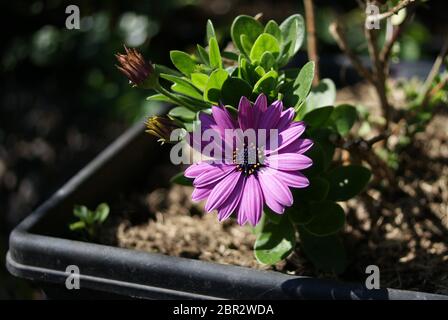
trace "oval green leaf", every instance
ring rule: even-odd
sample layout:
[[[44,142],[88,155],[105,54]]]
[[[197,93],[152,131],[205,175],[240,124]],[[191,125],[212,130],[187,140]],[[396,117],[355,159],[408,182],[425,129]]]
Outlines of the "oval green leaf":
[[[179,118],[183,120],[190,121],[195,119],[196,115],[196,113],[183,106],[179,106],[174,108],[169,111],[168,115],[175,118]]]
[[[303,66],[294,82],[294,95],[296,95],[298,99],[295,106],[297,112],[298,109],[306,99],[311,90],[312,82],[314,78],[315,63],[312,61],[310,61]]]
[[[331,116],[333,112],[334,108],[333,106],[326,106],[328,107],[324,107],[313,110],[309,112],[304,116],[303,121],[308,125],[313,128],[317,128],[325,125]]]
[[[339,231],[344,227],[345,221],[345,215],[344,211],[340,205],[334,202],[326,200],[321,202],[315,202],[311,203],[309,209],[312,215],[312,220],[303,227],[312,234],[316,236],[326,236],[337,233]]]
[[[275,20],[270,20],[266,25],[264,31],[266,33],[270,34],[275,37],[278,41],[280,43],[282,39],[282,36],[281,31],[278,25]]]
[[[299,13],[291,16],[281,23],[280,28],[282,35],[282,64],[286,64],[290,58],[292,58],[298,51],[303,43],[305,31],[305,25],[303,17]]]
[[[293,251],[296,242],[295,235],[295,229],[289,219],[282,219],[281,223],[276,224],[268,221],[266,222],[262,231],[258,236],[254,246],[254,251],[256,259],[262,264],[271,265],[275,264],[284,259]]]
[[[218,68],[222,68],[222,61],[218,44],[216,38],[212,37],[209,42],[209,56],[210,66],[215,69]]]
[[[260,62],[262,57],[265,52],[269,52],[275,57],[277,57],[280,51],[280,47],[278,42],[276,38],[270,34],[266,33],[262,33],[257,39],[251,49],[250,54],[250,58],[252,62]]]
[[[170,183],[174,183],[176,184],[188,186],[192,186],[192,180],[189,179],[184,176],[184,172],[181,172],[177,174],[170,179]]]
[[[212,22],[209,18],[207,21],[206,28],[207,43],[208,42],[210,42],[210,39],[215,38],[216,38],[216,35],[214,27]]]
[[[191,81],[195,87],[196,87],[202,91],[204,91],[207,84],[209,78],[208,75],[201,73],[192,73],[191,76]]]
[[[258,93],[265,93],[266,95],[270,95],[270,94],[275,88],[277,83],[277,79],[278,75],[276,71],[272,70],[268,72],[263,76],[263,77],[259,79],[255,85],[254,84],[253,92]]]
[[[343,272],[347,265],[347,259],[343,243],[337,234],[324,237],[318,237],[313,235],[303,228],[299,226],[299,230],[301,245],[306,256],[313,264],[317,268],[324,271],[339,274]]]
[[[230,75],[224,70],[222,69],[216,69],[218,70],[213,71],[208,80],[204,93],[204,99],[212,103],[217,103],[220,101],[221,97],[221,89],[224,83]]]
[[[343,166],[337,167],[329,172],[327,175],[327,178],[330,184],[330,187],[327,198],[336,201],[345,201],[350,199],[360,193],[366,186],[371,178],[371,174],[370,170],[364,167],[355,165],[351,165],[347,166]]]
[[[358,114],[356,109],[353,105],[344,104],[338,106],[335,108],[330,120],[336,129],[342,136],[346,136],[350,131],[352,127],[358,118]]]
[[[250,99],[252,92],[252,88],[249,83],[242,79],[234,77],[229,77],[224,83],[221,90],[222,98],[224,104],[233,106],[237,107],[242,96],[244,96]]]
[[[196,61],[188,54],[184,52],[176,50],[174,50],[170,52],[170,57],[173,64],[179,71],[188,76],[189,75],[194,72],[195,72],[197,65]]]
[[[258,37],[263,31],[263,25],[252,17],[245,15],[239,15],[233,22],[231,28],[231,37],[233,42],[238,49],[243,53],[245,52],[241,43],[241,36],[245,34],[250,45],[253,44]]]

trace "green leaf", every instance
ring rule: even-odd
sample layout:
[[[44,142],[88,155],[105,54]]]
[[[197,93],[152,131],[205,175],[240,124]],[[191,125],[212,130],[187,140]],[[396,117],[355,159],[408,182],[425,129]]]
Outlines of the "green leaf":
[[[188,54],[184,52],[175,50],[174,50],[170,52],[170,57],[173,64],[176,68],[184,74],[188,76],[192,73],[196,71],[197,65],[196,61]]]
[[[103,223],[107,218],[109,216],[110,210],[109,206],[105,203],[100,203],[102,204],[98,205],[95,211],[95,220],[99,222],[99,223]]]
[[[320,128],[318,129],[314,129],[310,131],[310,138],[314,141],[315,145],[318,144],[322,152],[324,170],[327,170],[332,162],[335,150],[335,146],[331,139],[333,136],[337,136],[337,133],[330,129],[326,128]]]
[[[245,15],[241,15],[236,17],[232,24],[231,29],[231,37],[233,42],[238,49],[243,53],[245,52],[242,45],[241,40],[241,35],[246,35],[248,44],[253,44],[258,37],[263,31],[263,25],[252,17]]]
[[[171,103],[175,103],[171,99],[166,96],[162,94],[155,94],[146,98],[146,100],[151,101],[159,101]]]
[[[195,119],[196,115],[196,113],[183,106],[179,106],[174,108],[169,111],[168,115],[175,118],[179,118],[185,121],[190,121]]]
[[[88,210],[87,215],[85,220],[84,220],[86,224],[86,226],[88,226],[92,225],[95,221],[95,213],[90,210]]]
[[[317,128],[325,125],[328,120],[332,114],[335,107],[331,106],[326,106],[328,107],[324,107],[313,110],[309,112],[304,116],[303,121],[308,125],[313,128]]]
[[[305,31],[305,25],[303,17],[299,13],[291,16],[281,23],[280,28],[282,35],[283,42],[282,43],[282,65],[287,63],[289,59],[293,57],[298,51],[303,43]]]
[[[265,93],[266,95],[270,95],[272,91],[276,88],[277,80],[278,75],[276,71],[272,70],[268,72],[263,76],[263,77],[259,79],[255,85],[254,84],[253,92],[258,93]]]
[[[201,73],[192,73],[191,76],[191,81],[195,87],[196,87],[202,91],[204,91],[209,78],[208,75]]]
[[[209,18],[207,21],[206,30],[207,42],[209,43],[212,38],[216,38],[216,35],[214,27],[212,22]]]
[[[157,73],[158,74],[165,73],[163,74],[168,74],[176,76],[183,76],[181,75],[183,74],[178,71],[165,66],[159,64],[155,64],[154,67]]]
[[[233,77],[229,77],[224,83],[221,90],[223,103],[227,105],[231,105],[232,106],[237,107],[242,96],[244,96],[250,99],[252,92],[252,88],[249,83],[242,79]]]
[[[219,103],[222,97],[221,96],[221,89],[224,83],[230,75],[224,70],[222,69],[218,69],[214,71],[213,71],[209,78],[204,93],[204,99],[212,103]]]
[[[313,141],[314,143],[311,149],[306,152],[306,155],[312,159],[314,164],[310,167],[302,171],[308,176],[311,177],[318,175],[324,171],[326,166],[326,158],[325,153],[321,145],[318,141]]]
[[[185,77],[181,77],[175,76],[168,74],[162,74],[164,73],[160,74],[160,77],[173,83],[178,84],[183,84],[192,86],[189,79]]]
[[[74,216],[78,217],[79,219],[83,220],[87,219],[89,211],[87,207],[85,206],[83,206],[75,205],[73,211]]]
[[[170,183],[171,183],[188,186],[192,186],[192,180],[189,179],[184,176],[184,172],[181,172],[177,174],[170,179]]]
[[[280,47],[278,42],[276,38],[269,34],[263,32],[257,39],[252,47],[250,54],[250,58],[252,62],[260,62],[262,57],[265,52],[269,52],[275,57],[277,57],[280,51]]]
[[[197,47],[197,51],[198,55],[201,60],[202,63],[208,66],[210,65],[209,55],[206,50],[205,48],[198,44]]]
[[[242,78],[252,85],[256,83],[260,78],[260,77],[255,70],[255,67],[249,62],[245,59],[243,57],[240,62],[240,64],[241,78]]]
[[[309,203],[305,201],[301,201],[300,200],[300,197],[299,199],[295,201],[299,201],[301,202],[297,203],[294,203],[292,207],[288,208],[286,213],[287,213],[292,222],[296,224],[305,224],[311,221],[312,217],[313,219],[312,213],[309,209]]]
[[[329,189],[329,182],[321,177],[309,177],[310,184],[307,188],[295,189],[293,191],[294,197],[299,202],[299,206],[301,201],[323,201],[327,197]]]
[[[179,93],[192,97],[199,100],[202,100],[202,96],[199,90],[191,83],[189,79],[175,76],[167,74],[160,74],[160,77],[166,80],[170,81],[174,83],[171,87],[172,90]]]
[[[334,202],[327,200],[320,202],[315,202],[311,203],[309,209],[312,214],[312,218],[310,222],[304,225],[304,228],[312,234],[316,236],[326,236],[337,233],[339,231],[344,227],[345,221],[345,215],[344,211],[341,206]]]
[[[216,38],[214,38],[214,37],[210,39],[209,46],[209,54],[210,66],[213,68],[222,68],[222,62],[219,47]]]
[[[265,206],[264,210],[264,215],[267,220],[268,221],[272,223],[277,224],[281,223],[284,217],[284,215],[278,214],[272,211],[269,207]]]
[[[260,66],[262,66],[264,70],[269,70],[275,66],[276,61],[274,57],[271,52],[266,52],[261,56]]]
[[[239,57],[238,54],[237,54],[233,52],[227,51],[223,51],[222,53],[222,57],[229,60],[238,61]]]
[[[72,223],[69,225],[69,229],[72,231],[84,229],[86,226],[84,221],[79,221]]]
[[[255,72],[261,77],[265,75],[266,73],[266,72],[262,66],[258,66],[255,68]]]
[[[289,219],[282,219],[281,223],[277,224],[268,221],[266,222],[262,231],[258,236],[254,246],[254,251],[256,259],[263,264],[272,265],[286,258],[294,249],[296,240],[295,237],[295,230]]]
[[[194,98],[198,100],[202,100],[203,98],[202,94],[192,86],[181,84],[176,83],[171,86],[171,89],[175,92]]]
[[[336,201],[346,201],[360,193],[365,188],[369,181],[371,177],[371,172],[366,168],[361,166],[353,165],[347,166],[341,166],[336,168],[332,170],[327,174],[327,178],[330,184],[330,187],[328,195],[328,199]]]
[[[306,110],[308,111],[322,107],[327,106],[334,105],[336,97],[336,88],[334,82],[330,79],[322,79],[320,83],[316,87],[312,88],[310,93],[308,96],[306,103]]]
[[[307,230],[299,226],[299,230],[301,245],[305,254],[315,267],[326,272],[330,272],[338,274],[342,273],[345,269],[347,265],[347,260],[345,250],[340,238],[337,234],[324,237],[317,237],[308,232]]]
[[[275,20],[270,20],[266,25],[264,31],[264,33],[266,33],[270,34],[276,38],[280,43],[282,39],[282,37],[281,31],[278,25]]]
[[[330,120],[334,125],[337,130],[341,136],[346,136],[350,131],[352,127],[358,118],[358,114],[356,108],[353,106],[344,104],[338,106],[335,108]]]
[[[315,65],[313,61],[310,61],[303,66],[294,82],[294,95],[298,96],[298,100],[295,106],[297,112],[298,107],[305,101],[310,91],[314,77],[314,73]]]
[[[250,41],[248,36],[244,34],[242,36],[241,34],[240,40],[242,48],[242,53],[247,55],[248,56],[249,56],[251,49],[253,45],[254,44]]]

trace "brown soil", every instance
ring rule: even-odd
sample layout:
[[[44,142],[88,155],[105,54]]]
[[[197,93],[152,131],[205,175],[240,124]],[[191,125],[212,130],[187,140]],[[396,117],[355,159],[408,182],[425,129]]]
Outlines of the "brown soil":
[[[227,221],[219,224],[215,214],[202,214],[202,205],[195,204],[190,201],[192,187],[174,185],[169,189],[156,189],[146,197],[146,203],[150,211],[155,214],[155,218],[150,220],[145,223],[133,226],[129,220],[122,221],[117,227],[116,234],[118,245],[122,247],[177,256],[257,268],[263,268],[254,259],[251,252],[255,237],[248,228],[240,227],[232,221]]]
[[[374,264],[379,266],[381,273],[381,286],[448,294],[448,195],[448,115],[440,111],[433,119],[424,132],[417,134],[414,143],[399,154],[399,167],[397,177],[398,190],[390,191],[375,185],[371,186],[366,193],[344,204],[347,214],[347,223],[343,236],[349,257],[349,266],[340,279],[350,281],[364,281],[366,265]],[[302,254],[300,248],[283,263],[273,267],[260,265],[253,256],[252,249],[255,239],[249,227],[240,227],[233,221],[219,223],[215,214],[203,214],[203,203],[195,204],[190,201],[191,187],[173,186],[168,189],[157,189],[146,195],[142,192],[131,197],[126,201],[140,203],[144,211],[152,217],[133,222],[131,213],[121,220],[117,220],[111,230],[112,238],[106,241],[122,247],[177,256],[262,269],[273,269],[292,274],[323,277],[336,277],[316,271]],[[367,106],[373,106],[369,89],[363,86],[339,92],[338,101],[364,100]]]

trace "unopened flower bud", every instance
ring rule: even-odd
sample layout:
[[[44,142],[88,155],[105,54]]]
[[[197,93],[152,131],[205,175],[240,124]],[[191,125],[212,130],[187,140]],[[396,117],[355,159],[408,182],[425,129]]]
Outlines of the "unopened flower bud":
[[[153,116],[148,118],[145,124],[147,128],[146,132],[158,138],[158,142],[159,141],[163,144],[167,142],[171,142],[170,137],[173,130],[180,129],[179,125],[174,121],[170,119],[162,117],[157,116]]]
[[[143,55],[133,48],[129,49],[125,47],[126,54],[117,54],[115,55],[120,65],[117,65],[117,67],[129,80],[133,85],[139,87],[148,89],[155,88],[158,82],[158,76],[154,69],[154,68],[150,61],[145,61]]]

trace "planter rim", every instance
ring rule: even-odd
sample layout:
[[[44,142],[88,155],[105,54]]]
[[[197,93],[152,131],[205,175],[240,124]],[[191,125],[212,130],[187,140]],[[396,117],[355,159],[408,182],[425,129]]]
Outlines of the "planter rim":
[[[264,271],[185,258],[145,252],[36,234],[30,230],[49,212],[96,174],[98,170],[125,152],[129,143],[144,133],[144,124],[136,124],[128,130],[71,179],[51,197],[20,223],[11,233],[6,261],[7,268],[11,274],[31,280],[54,283],[64,286],[68,275],[65,270],[68,265],[79,266],[81,287],[101,291],[105,291],[127,296],[144,298],[191,299],[333,299],[357,300],[359,299],[422,300],[448,299],[448,296],[421,292],[384,288],[376,290],[369,290],[363,284],[337,282],[337,281],[289,275],[273,271]]]

